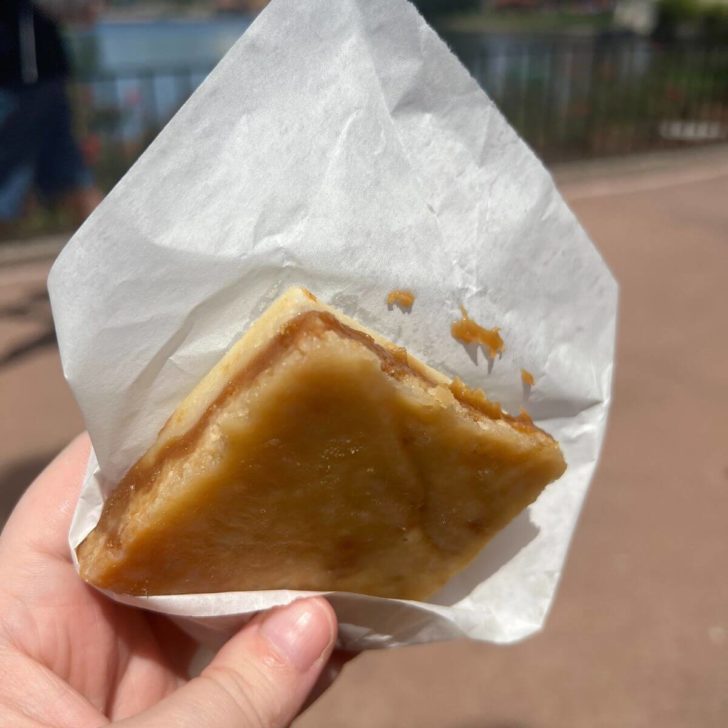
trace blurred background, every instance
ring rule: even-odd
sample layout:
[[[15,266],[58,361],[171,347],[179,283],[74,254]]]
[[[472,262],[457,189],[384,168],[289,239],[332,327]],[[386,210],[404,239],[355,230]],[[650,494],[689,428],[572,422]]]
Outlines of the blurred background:
[[[717,142],[728,136],[728,0],[418,0],[417,4],[519,132],[547,163]],[[109,190],[251,22],[266,0],[6,0],[8,6],[35,3],[53,18],[64,38],[68,64],[67,83],[74,112],[73,127],[81,152],[101,191]],[[64,205],[50,210],[26,200],[25,214],[0,228],[0,236],[8,238],[68,229],[78,221]],[[68,7],[87,7],[87,12],[59,10]],[[37,39],[48,44],[47,32]]]
[[[418,0],[417,4],[519,132],[547,163],[718,142],[728,136],[728,0]],[[57,23],[63,35],[70,69],[66,77],[74,114],[73,125],[80,150],[102,192],[115,183],[266,4],[265,0],[54,0],[35,0]],[[69,229],[77,220],[62,205],[51,210],[27,199],[24,214],[0,228],[0,236],[8,238]],[[86,13],[58,9],[70,6],[94,8]],[[28,3],[32,0],[6,0],[9,5]]]
[[[603,459],[583,513],[553,612],[543,633],[517,646],[499,647],[463,641],[362,655],[348,665],[340,681],[296,722],[301,726],[441,726],[447,728],[728,727],[728,415],[728,0],[420,0],[416,4],[532,148],[541,156],[622,286],[614,403]],[[265,5],[263,0],[0,0],[0,524],[28,483],[83,424],[62,376],[45,286],[50,263],[76,227],[123,174]]]

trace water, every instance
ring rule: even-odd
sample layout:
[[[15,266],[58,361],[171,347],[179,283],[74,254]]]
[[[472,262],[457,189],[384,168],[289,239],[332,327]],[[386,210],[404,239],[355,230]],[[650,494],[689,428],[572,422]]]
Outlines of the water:
[[[201,68],[214,66],[245,31],[253,19],[247,16],[232,16],[223,18],[197,19],[169,19],[154,21],[124,22],[101,22],[86,31],[77,31],[70,34],[71,45],[79,72],[83,74],[98,71],[125,73],[138,69],[151,70],[162,68]]]
[[[132,22],[101,22],[88,30],[68,33],[68,41],[77,75],[84,83],[84,105],[91,120],[90,133],[128,142],[154,132],[166,122],[252,23],[250,16],[231,16],[224,18],[198,19],[172,19]]]

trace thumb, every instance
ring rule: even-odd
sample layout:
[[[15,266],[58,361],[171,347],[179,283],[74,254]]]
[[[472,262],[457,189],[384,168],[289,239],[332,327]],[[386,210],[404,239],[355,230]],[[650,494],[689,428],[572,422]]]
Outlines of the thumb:
[[[258,616],[226,643],[202,674],[148,710],[132,718],[113,724],[121,728],[277,728],[287,726],[296,715],[327,661],[334,645],[336,634],[336,616],[326,599],[317,597],[299,600],[289,605]]]

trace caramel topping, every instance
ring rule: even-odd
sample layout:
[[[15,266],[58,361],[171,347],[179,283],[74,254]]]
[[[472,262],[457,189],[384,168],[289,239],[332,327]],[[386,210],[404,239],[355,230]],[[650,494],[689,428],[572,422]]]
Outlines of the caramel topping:
[[[501,419],[505,419],[506,415],[498,403],[489,400],[483,391],[478,389],[471,389],[466,386],[462,380],[455,378],[450,385],[450,390],[458,401],[484,414],[488,417],[495,420]]]
[[[451,335],[460,342],[466,344],[473,343],[477,343],[486,347],[489,357],[493,358],[504,350],[504,342],[499,332],[499,328],[487,329],[478,324],[469,317],[465,308],[461,305],[462,319],[453,323],[451,327]]]
[[[529,387],[533,387],[535,383],[535,379],[532,373],[525,369],[521,369],[521,378],[523,383]]]
[[[535,426],[532,419],[529,414],[525,408],[521,407],[519,414],[514,420],[519,423],[530,428],[536,427]]]
[[[396,305],[402,309],[409,311],[412,307],[415,300],[415,295],[410,291],[397,289],[390,292],[387,296],[387,305],[390,306]]]
[[[525,433],[541,432],[549,438],[552,437],[536,426],[525,409],[521,408],[519,415],[515,417],[503,410],[499,403],[489,399],[483,390],[468,388],[461,379],[455,378],[448,387],[460,404],[471,410],[492,420],[503,420],[515,429]]]

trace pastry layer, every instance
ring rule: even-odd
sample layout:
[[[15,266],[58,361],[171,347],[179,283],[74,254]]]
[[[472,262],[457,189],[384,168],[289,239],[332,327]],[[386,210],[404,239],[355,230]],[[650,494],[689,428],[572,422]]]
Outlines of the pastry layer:
[[[125,594],[156,594],[265,589],[337,590],[414,599],[430,595],[470,561],[485,543],[534,499],[565,467],[557,442],[527,421],[509,416],[487,398],[421,364],[398,347],[321,304],[301,288],[291,290],[275,303],[176,410],[149,451],[134,465],[108,499],[98,525],[78,549],[82,576],[93,584]]]

